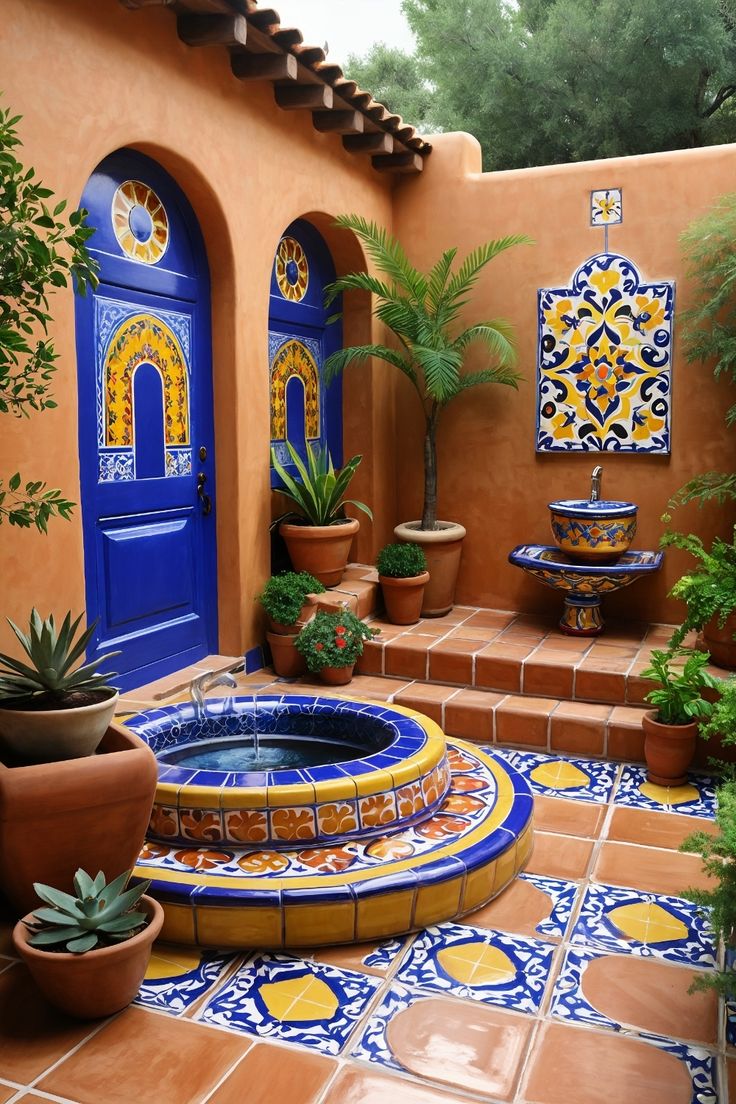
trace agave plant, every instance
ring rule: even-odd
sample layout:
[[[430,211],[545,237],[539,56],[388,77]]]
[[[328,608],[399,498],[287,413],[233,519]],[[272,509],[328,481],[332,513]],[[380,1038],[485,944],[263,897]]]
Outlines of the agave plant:
[[[373,519],[372,511],[364,503],[343,497],[362,459],[360,455],[354,456],[336,473],[328,450],[306,444],[307,466],[291,444],[287,441],[287,447],[292,461],[299,475],[299,479],[293,478],[279,462],[273,449],[271,453],[272,466],[284,484],[279,490],[294,503],[311,526],[326,526],[338,523],[344,519],[343,505],[350,503]]]
[[[461,329],[457,322],[483,269],[498,254],[517,244],[533,244],[527,236],[515,235],[491,241],[472,251],[457,269],[452,269],[458,249],[447,249],[426,275],[412,266],[399,242],[383,229],[359,216],[346,214],[335,221],[338,226],[352,230],[365,245],[366,250],[385,280],[361,271],[340,277],[326,289],[326,303],[332,303],[343,291],[356,290],[372,293],[377,302],[373,313],[397,338],[397,347],[372,344],[343,348],[330,355],[323,365],[327,384],[350,364],[361,364],[375,357],[392,365],[408,378],[416,391],[425,419],[424,463],[425,467],[424,496],[421,530],[436,529],[437,493],[437,467],[436,438],[440,414],[451,400],[478,384],[497,383],[517,388],[520,377],[512,368],[515,355],[510,324],[502,319],[482,321]],[[473,343],[484,345],[492,362],[478,371],[463,372],[466,352]]]
[[[97,670],[102,663],[120,653],[115,651],[75,667],[83,656],[96,626],[96,621],[75,639],[83,614],[73,622],[69,611],[58,631],[52,614],[43,621],[35,608],[31,612],[28,633],[24,633],[11,619],[7,620],[30,660],[29,664],[0,652],[0,699],[22,697],[46,692],[59,698],[73,691],[114,691],[107,683],[112,673],[102,673]]]
[[[147,913],[132,910],[151,884],[149,880],[125,890],[131,871],[126,871],[108,885],[101,870],[93,880],[84,870],[78,869],[74,877],[75,896],[40,883],[33,883],[36,894],[48,907],[34,910],[33,922],[25,922],[32,934],[27,941],[34,947],[61,950],[79,954],[107,944],[126,940],[135,934],[147,921]]]

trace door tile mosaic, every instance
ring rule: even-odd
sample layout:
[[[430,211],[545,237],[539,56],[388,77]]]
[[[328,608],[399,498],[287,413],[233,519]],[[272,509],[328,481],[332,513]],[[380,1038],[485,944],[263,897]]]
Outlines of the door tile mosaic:
[[[618,770],[617,764],[600,760],[551,756],[544,754],[498,748],[494,748],[495,753],[503,758],[524,775],[529,782],[534,793],[547,796],[558,796],[602,803],[606,803],[609,799],[614,786]]]
[[[686,786],[676,787],[661,787],[648,782],[645,767],[625,765],[614,797],[615,804],[676,813],[713,820],[716,812],[716,779],[711,776],[690,773]]]

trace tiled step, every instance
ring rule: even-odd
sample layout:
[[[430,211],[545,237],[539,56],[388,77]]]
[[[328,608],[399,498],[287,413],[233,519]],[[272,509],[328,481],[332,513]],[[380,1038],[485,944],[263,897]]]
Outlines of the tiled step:
[[[347,605],[359,618],[372,618],[382,606],[380,587],[376,569],[368,565],[351,563],[347,567],[339,585],[320,596],[319,607],[327,609]]]
[[[649,664],[652,649],[665,646],[674,626],[640,623],[609,623],[601,638],[572,637],[561,634],[554,619],[499,611],[457,607],[444,617],[425,619],[405,629],[375,618],[370,623],[381,631],[379,637],[367,643],[357,668],[360,673],[448,684],[502,693],[614,705],[641,706],[653,683],[641,678],[641,673]],[[724,673],[713,667],[714,674]]]

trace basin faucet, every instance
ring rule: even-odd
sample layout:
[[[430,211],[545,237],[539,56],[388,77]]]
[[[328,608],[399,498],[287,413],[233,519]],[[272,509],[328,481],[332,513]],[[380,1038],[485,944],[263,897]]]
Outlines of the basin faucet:
[[[234,689],[237,685],[236,680],[230,672],[223,672],[218,674],[208,671],[194,677],[190,684],[189,691],[191,699],[194,705],[195,715],[197,720],[203,719],[205,712],[204,696],[206,692],[218,686],[228,686]]]
[[[591,488],[590,501],[593,502],[600,501],[601,485],[603,470],[601,465],[597,465],[593,470],[591,474]]]

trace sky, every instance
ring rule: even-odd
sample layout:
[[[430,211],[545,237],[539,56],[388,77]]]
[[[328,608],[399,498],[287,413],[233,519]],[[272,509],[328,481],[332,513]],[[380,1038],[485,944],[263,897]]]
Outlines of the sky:
[[[401,10],[401,0],[272,0],[273,6],[279,13],[282,24],[300,28],[307,44],[322,46],[326,40],[329,45],[329,60],[343,65],[350,53],[364,55],[375,42],[382,41],[409,51],[413,49],[414,39]]]

